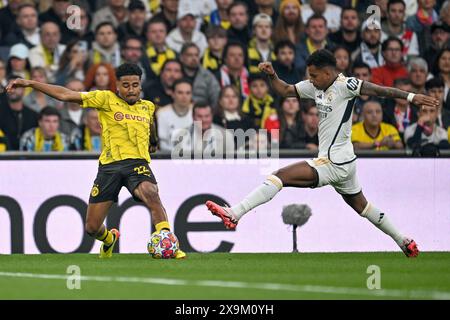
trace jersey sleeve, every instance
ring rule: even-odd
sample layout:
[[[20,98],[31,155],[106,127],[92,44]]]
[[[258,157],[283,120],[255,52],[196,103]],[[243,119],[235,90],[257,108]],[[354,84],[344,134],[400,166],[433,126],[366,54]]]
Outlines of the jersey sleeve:
[[[313,85],[309,80],[305,80],[295,84],[295,88],[299,97],[302,98],[303,98],[315,99],[315,90]]]
[[[84,108],[93,108],[101,110],[110,110],[109,101],[109,94],[110,92],[106,90],[94,90],[96,91],[85,92],[81,92],[82,102],[81,106]]]
[[[360,96],[360,92],[363,82],[364,81],[353,77],[349,77],[345,79],[345,83],[341,86],[341,89],[342,93],[345,97],[352,98],[359,96]]]

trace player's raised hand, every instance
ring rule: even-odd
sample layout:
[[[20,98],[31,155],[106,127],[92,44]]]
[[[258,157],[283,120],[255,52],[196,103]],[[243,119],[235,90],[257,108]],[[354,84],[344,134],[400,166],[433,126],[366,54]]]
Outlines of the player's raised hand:
[[[29,85],[29,81],[24,79],[17,78],[9,82],[6,88],[6,92],[9,93],[10,93],[13,88],[18,87],[26,87]]]
[[[275,74],[275,70],[274,70],[271,62],[266,62],[268,61],[259,63],[258,68],[263,72],[270,76],[274,75]]]
[[[440,105],[439,100],[433,97],[428,96],[421,94],[416,94],[413,99],[413,102],[415,105],[423,107],[436,108]]]

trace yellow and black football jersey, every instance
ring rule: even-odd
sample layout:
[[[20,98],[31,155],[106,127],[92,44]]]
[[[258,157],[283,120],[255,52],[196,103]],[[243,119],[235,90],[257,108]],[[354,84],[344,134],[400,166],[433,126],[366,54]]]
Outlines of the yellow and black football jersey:
[[[91,107],[99,110],[99,119],[102,129],[102,141],[103,149],[99,159],[101,164],[107,164],[126,159],[144,159],[148,162],[150,161],[149,148],[150,130],[155,110],[155,106],[152,102],[141,99],[131,106],[124,100],[114,93],[110,91],[97,90],[95,91],[81,93],[82,99],[82,108]]]

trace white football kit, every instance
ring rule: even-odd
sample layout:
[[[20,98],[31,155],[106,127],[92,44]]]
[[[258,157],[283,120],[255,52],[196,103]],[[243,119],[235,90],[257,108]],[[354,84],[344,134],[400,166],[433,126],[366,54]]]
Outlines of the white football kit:
[[[362,190],[356,176],[356,158],[351,140],[352,116],[352,111],[355,98],[360,95],[360,91],[363,81],[352,77],[346,77],[340,73],[333,84],[325,90],[320,90],[314,87],[312,83],[308,80],[302,81],[294,85],[300,98],[307,98],[315,100],[319,115],[319,128],[318,132],[319,142],[319,157],[306,162],[317,171],[319,178],[317,187],[325,186],[329,184],[333,186],[338,193],[350,195],[359,193]]]

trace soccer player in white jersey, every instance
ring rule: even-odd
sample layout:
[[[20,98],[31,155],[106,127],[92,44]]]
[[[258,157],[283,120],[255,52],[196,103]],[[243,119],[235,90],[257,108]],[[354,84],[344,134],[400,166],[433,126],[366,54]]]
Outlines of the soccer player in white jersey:
[[[416,257],[419,252],[415,241],[401,234],[392,224],[385,213],[374,205],[368,202],[363,194],[356,175],[356,158],[351,141],[352,112],[354,99],[360,95],[406,99],[414,104],[423,108],[436,108],[439,102],[435,99],[421,94],[414,94],[394,88],[380,86],[351,77],[346,77],[336,71],[336,61],[332,53],[326,50],[318,50],[307,59],[307,66],[310,79],[291,85],[279,79],[270,62],[264,62],[259,65],[260,69],[269,76],[274,90],[280,95],[314,99],[318,108],[320,120],[319,127],[319,151],[318,158],[299,162],[280,169],[268,177],[263,184],[257,187],[240,202],[231,208],[221,206],[211,201],[206,201],[206,206],[212,213],[220,218],[228,229],[235,229],[239,221],[247,212],[260,205],[269,201],[284,187],[312,188],[331,185],[356,212],[367,219],[378,228],[393,238],[407,257]]]

